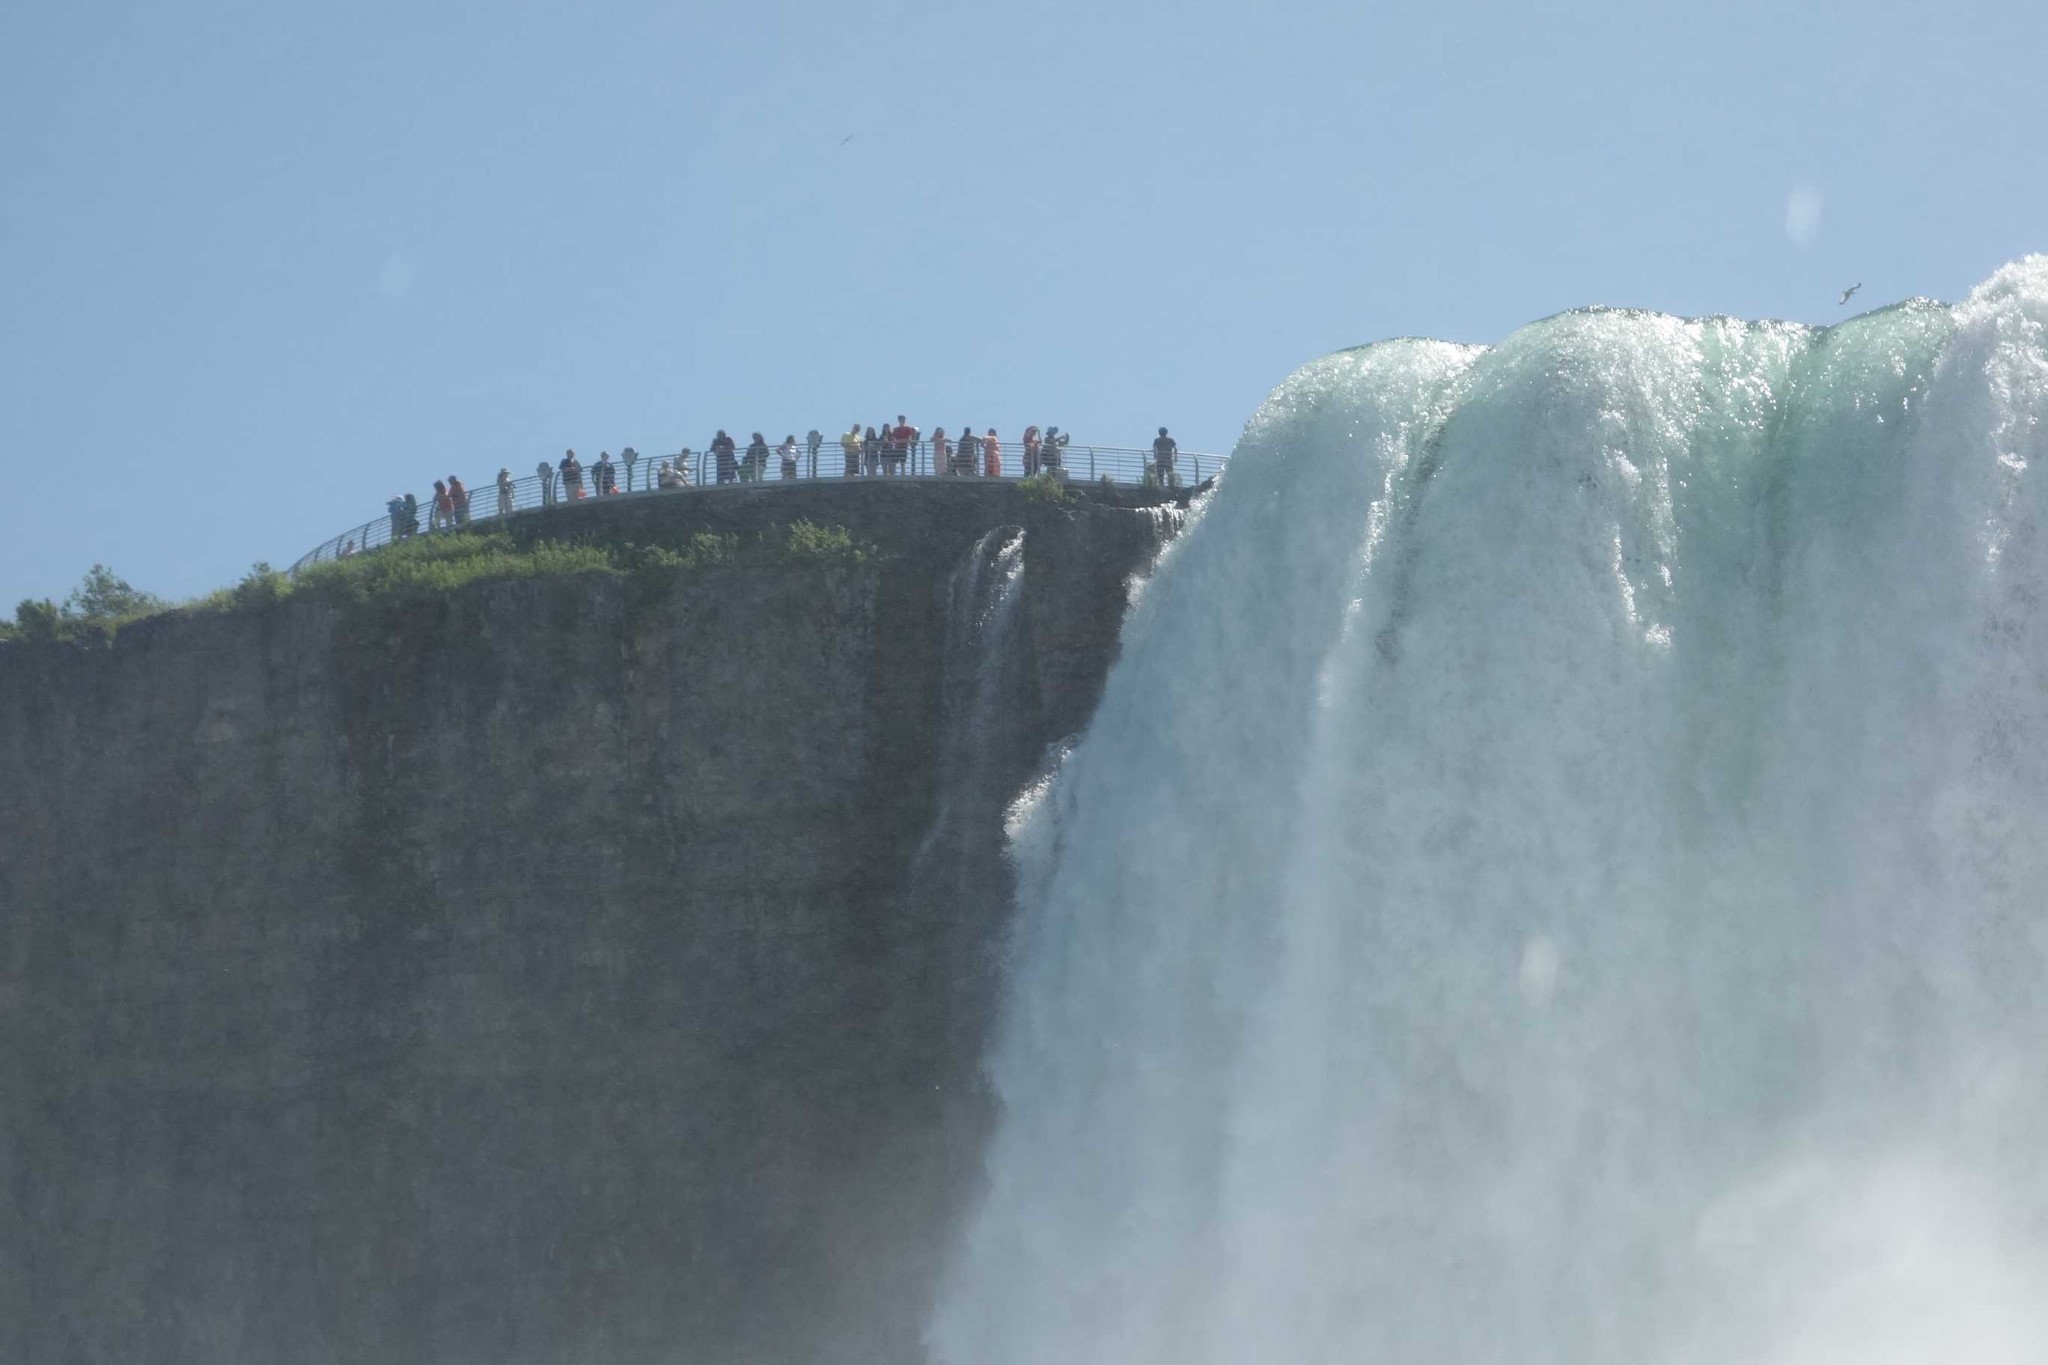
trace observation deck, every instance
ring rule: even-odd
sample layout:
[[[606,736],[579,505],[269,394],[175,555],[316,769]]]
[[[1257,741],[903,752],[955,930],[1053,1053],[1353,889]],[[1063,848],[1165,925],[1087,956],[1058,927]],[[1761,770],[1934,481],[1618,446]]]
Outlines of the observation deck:
[[[814,459],[807,447],[799,448],[794,478],[781,477],[781,457],[773,447],[758,477],[748,477],[744,447],[739,458],[740,476],[721,483],[712,452],[684,450],[666,455],[641,456],[631,465],[615,460],[616,492],[599,494],[595,462],[584,466],[580,495],[563,487],[558,473],[545,479],[535,471],[501,486],[494,481],[469,488],[468,526],[542,509],[573,514],[580,507],[618,504],[622,499],[720,497],[743,489],[758,492],[835,484],[883,487],[911,481],[986,485],[1023,483],[1022,474],[987,475],[934,472],[931,442],[921,441],[909,450],[904,474],[844,475],[845,454],[835,440],[822,444]],[[1061,449],[1055,475],[1080,488],[1108,483],[1119,488],[1178,487],[1192,490],[1213,479],[1227,464],[1228,456],[1179,450],[1170,484],[1162,484],[1155,472],[1150,449],[1069,445]],[[373,550],[414,534],[388,511],[327,539],[291,564],[292,573],[318,562]],[[658,470],[664,462],[686,469],[689,482],[681,487],[657,487]],[[1021,444],[1005,442],[1002,455],[1005,471],[1021,466]],[[431,533],[431,500],[419,503],[417,534]]]

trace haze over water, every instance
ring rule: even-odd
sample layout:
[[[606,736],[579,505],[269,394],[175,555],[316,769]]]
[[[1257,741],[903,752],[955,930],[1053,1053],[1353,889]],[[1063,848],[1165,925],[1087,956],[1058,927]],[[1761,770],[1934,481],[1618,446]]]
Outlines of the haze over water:
[[[2038,1363],[2048,1348],[2048,548],[2041,543],[2048,408],[2048,257],[2004,268],[1955,307],[1909,302],[1828,329],[1592,310],[1545,319],[1488,350],[1404,339],[1334,355],[1294,374],[1257,413],[1221,486],[1142,592],[1095,723],[1055,776],[1014,815],[1022,898],[1004,1027],[989,1063],[1003,1109],[984,1204],[965,1233],[929,1331],[936,1358],[957,1365],[1347,1362],[1518,1365]]]

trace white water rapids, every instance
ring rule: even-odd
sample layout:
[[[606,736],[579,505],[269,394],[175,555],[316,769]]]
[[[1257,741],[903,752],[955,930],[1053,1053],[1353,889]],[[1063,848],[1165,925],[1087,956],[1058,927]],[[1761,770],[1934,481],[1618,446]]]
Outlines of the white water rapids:
[[[2048,1358],[2048,804],[2048,257],[2010,265],[1956,307],[1911,302],[1826,329],[1588,310],[1541,321],[1491,349],[1399,340],[1327,357],[1291,377],[1253,418],[1223,483],[1142,591],[1096,720],[1054,778],[1016,814],[1021,905],[992,1077],[1002,1107],[983,1201],[963,1235],[928,1334],[943,1365],[1906,1365],[2037,1365]]]

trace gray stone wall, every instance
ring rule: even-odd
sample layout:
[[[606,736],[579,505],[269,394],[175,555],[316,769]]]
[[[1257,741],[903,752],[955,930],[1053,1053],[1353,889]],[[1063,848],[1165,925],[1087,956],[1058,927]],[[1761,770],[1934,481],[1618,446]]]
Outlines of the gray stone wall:
[[[848,526],[884,552],[868,565],[724,571],[662,586],[600,574],[485,583],[398,612],[293,599],[265,610],[159,619],[123,631],[111,647],[0,645],[0,1360],[28,1362],[910,1362],[947,1237],[972,1193],[989,1114],[977,1067],[996,995],[1008,893],[997,815],[1053,742],[1085,724],[1114,653],[1128,575],[1145,571],[1177,513],[1132,500],[1050,508],[1008,487],[935,484],[720,491],[522,517],[520,536],[767,530],[799,516]],[[1005,646],[1003,705],[941,878],[918,878],[941,800],[948,581],[987,529],[1025,527],[1022,623]]]

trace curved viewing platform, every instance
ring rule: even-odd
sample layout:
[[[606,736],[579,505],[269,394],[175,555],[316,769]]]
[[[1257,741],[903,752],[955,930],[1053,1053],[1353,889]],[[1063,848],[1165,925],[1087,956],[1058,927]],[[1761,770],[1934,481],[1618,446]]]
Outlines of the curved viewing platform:
[[[501,485],[493,480],[468,488],[468,511],[457,519],[458,526],[476,525],[531,511],[616,503],[625,498],[718,496],[742,489],[761,491],[828,484],[885,486],[894,483],[1022,484],[1023,476],[933,472],[931,442],[919,442],[910,452],[907,473],[845,475],[842,449],[832,440],[813,453],[800,448],[794,476],[783,476],[781,457],[773,453],[760,475],[719,482],[712,453],[688,451],[612,463],[617,487],[600,493],[596,461],[584,466],[580,488],[565,489],[559,474],[530,473]],[[1155,470],[1150,449],[1067,445],[1060,452],[1061,466],[1046,472],[1080,488],[1108,483],[1123,488],[1198,488],[1222,471],[1229,457],[1181,450],[1165,481]],[[312,564],[373,550],[397,540],[434,533],[430,494],[413,519],[388,511],[326,540],[291,564],[292,573]],[[684,483],[661,487],[657,478],[663,466],[683,470]],[[1014,446],[1006,454],[1006,463],[1016,459]]]

